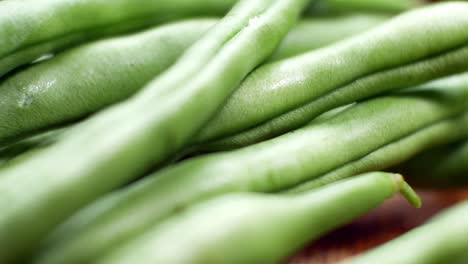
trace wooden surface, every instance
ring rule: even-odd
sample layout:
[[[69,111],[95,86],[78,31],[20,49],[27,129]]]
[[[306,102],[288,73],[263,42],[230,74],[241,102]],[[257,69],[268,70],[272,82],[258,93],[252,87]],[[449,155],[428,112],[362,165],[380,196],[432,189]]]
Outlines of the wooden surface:
[[[422,198],[423,202],[423,207],[419,209],[412,208],[401,196],[396,197],[390,200],[382,206],[359,219],[353,223],[331,233],[312,244],[286,262],[289,264],[331,264],[365,251],[396,237],[421,224],[433,215],[443,209],[460,201],[468,199],[468,190],[449,190],[444,192],[426,191],[418,191]]]

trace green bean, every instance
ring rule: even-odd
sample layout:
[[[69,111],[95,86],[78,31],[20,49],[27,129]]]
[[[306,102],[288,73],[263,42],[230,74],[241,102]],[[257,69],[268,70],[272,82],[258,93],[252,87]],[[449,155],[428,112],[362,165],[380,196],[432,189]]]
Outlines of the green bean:
[[[453,142],[460,138],[468,136],[468,114],[464,114],[451,120],[443,121],[416,132],[411,135],[396,141],[390,143],[374,151],[359,159],[355,160],[324,174],[320,177],[286,191],[292,193],[301,192],[305,190],[317,188],[348,177],[358,174],[379,169],[386,169],[399,164],[413,157],[422,151],[432,147],[442,145]]]
[[[434,188],[458,188],[468,186],[468,163],[468,141],[456,142],[458,143],[431,149],[415,157],[410,160],[391,169],[393,171],[400,171],[408,175],[411,181],[419,187]]]
[[[0,262],[10,262],[17,258],[25,257],[47,233],[71,214],[100,196],[140,176],[154,165],[164,162],[183,147],[212,116],[247,74],[274,51],[307,4],[307,0],[244,0],[235,6],[232,11],[189,49],[175,64],[129,100],[96,115],[62,137],[59,141],[16,166],[5,167],[0,174],[0,246]]]
[[[306,18],[300,21],[289,33],[283,41],[278,49],[270,59],[269,62],[280,60],[323,47],[369,29],[378,25],[389,19],[388,16],[372,14],[346,14],[344,15],[328,16],[326,17]]]
[[[2,95],[0,102],[0,142],[10,143],[26,135],[81,118],[104,107],[121,100],[133,94],[153,77],[172,64],[188,45],[195,41],[215,21],[204,19],[186,21],[172,24],[141,33],[109,40],[100,41],[79,47],[60,54],[52,60],[36,65],[9,78],[0,84]],[[299,23],[285,39],[272,59],[278,59],[296,54],[334,42],[358,31],[362,31],[383,21],[386,17],[371,15],[348,15],[331,18],[308,19]]]
[[[44,54],[53,53],[71,45],[90,39],[135,29],[166,19],[174,17],[204,14],[223,14],[237,1],[233,0],[199,0],[195,1],[183,0],[118,0],[111,1],[103,0],[73,0],[69,1],[57,0],[11,0],[9,1],[0,1],[0,38],[3,42],[0,46],[0,76],[21,65],[29,63]]]
[[[420,0],[324,0],[322,1],[318,1],[311,9],[311,13],[336,12],[341,12],[357,10],[362,11],[387,12],[391,13],[396,12],[400,12],[423,5],[424,1]]]
[[[379,263],[384,264],[388,263],[411,264],[429,264],[454,263],[458,259],[460,264],[466,262],[468,243],[468,202],[463,202],[450,208],[437,215],[427,223],[410,231],[395,239],[369,252],[346,261],[343,263],[352,264]]]
[[[403,180],[401,175],[381,173],[371,173],[366,175],[331,185],[323,189],[293,196],[287,196],[256,194],[233,194],[203,202],[183,211],[150,229],[141,236],[120,247],[101,259],[96,263],[169,263],[173,264],[200,263],[278,263],[311,240],[319,237],[325,233],[354,219],[377,206],[402,189],[416,205],[420,205],[419,199]]]
[[[217,145],[244,145],[264,140],[306,124],[316,115],[341,105],[345,105],[367,96],[428,81],[435,77],[466,70],[468,54],[468,18],[465,14],[468,10],[468,3],[452,2],[430,6],[406,13],[365,33],[316,51],[265,66],[250,74],[222,109],[198,137],[197,142],[203,144],[207,142],[237,134],[251,128],[257,130],[248,135],[241,135],[241,140],[229,138]],[[359,79],[364,77],[363,84],[359,84]]]
[[[271,192],[280,191],[317,178],[352,162],[364,158],[394,142],[407,138],[416,137],[415,142],[407,152],[420,151],[431,142],[445,143],[458,140],[468,134],[468,115],[461,119],[457,116],[467,110],[468,94],[468,73],[409,91],[403,92],[358,103],[333,116],[328,120],[321,121],[299,130],[268,141],[234,151],[208,155],[184,161],[164,169],[136,183],[124,191],[125,198],[118,202],[109,202],[103,213],[88,220],[79,213],[47,239],[40,251],[39,263],[62,263],[87,262],[81,258],[100,255],[132,237],[139,235],[150,226],[198,200],[226,193],[243,191],[260,192]],[[404,148],[398,148],[399,154],[405,152]],[[394,159],[398,156],[394,154],[387,159]],[[345,177],[357,175],[353,172]],[[371,169],[381,169],[376,166]]]
[[[423,82],[432,80],[438,77],[442,77],[468,69],[468,46],[447,53],[446,54],[395,69],[388,70],[364,77],[315,99],[305,105],[279,115],[267,121],[252,128],[234,135],[218,140],[211,142],[204,142],[193,148],[198,151],[215,151],[231,149],[240,147],[263,141],[288,132],[303,126],[325,111],[385,92],[419,84]],[[233,96],[227,103],[245,100]],[[227,117],[228,114],[221,113],[216,117]],[[261,109],[269,109],[269,105]],[[235,113],[230,113],[229,117]],[[210,125],[207,129],[211,129]],[[238,97],[245,97],[241,95]]]
[[[468,137],[468,113],[463,113],[452,121],[443,121],[424,129],[422,129],[405,138],[391,142],[385,146],[359,159],[352,161],[345,165],[331,171],[323,175],[319,178],[312,180],[298,187],[288,190],[288,192],[299,192],[310,189],[317,188],[350,176],[374,170],[379,170],[389,168],[408,160],[424,150],[430,149],[436,146],[443,146],[449,143],[453,143],[462,138]],[[468,85],[468,74],[463,74],[439,80],[426,85],[429,87],[448,87],[464,86]],[[402,173],[408,172],[401,170]]]
[[[0,143],[7,143],[23,136],[51,126],[56,126],[85,116],[113,103],[123,100],[133,94],[153,78],[174,63],[181,54],[216,22],[206,19],[180,22],[175,23],[132,35],[85,45],[64,53],[49,61],[36,65],[5,80],[0,86],[1,93],[0,102]]]
[[[214,150],[232,148],[250,144],[274,137],[302,126],[318,115],[330,109],[387,91],[415,85],[436,78],[468,69],[468,47],[462,45],[468,41],[460,39],[467,33],[459,28],[467,18],[457,15],[457,10],[467,8],[467,4],[454,3],[412,12],[370,32],[327,48],[288,60],[282,61],[261,67],[248,77],[230,99],[220,113],[209,123],[198,137],[198,151]],[[374,56],[376,62],[382,62],[381,53],[393,54],[389,50],[401,50],[407,58],[413,57],[414,61],[376,71],[376,67],[372,67]],[[443,37],[446,33],[461,38],[449,45],[444,37],[445,47],[438,46],[443,42],[427,39]],[[337,57],[341,59],[349,58],[349,67],[328,61],[337,61]],[[364,67],[370,74],[355,73],[356,64]],[[397,56],[389,56],[387,63],[397,63]],[[427,54],[415,60],[416,52],[412,51],[419,51]],[[418,45],[429,41],[433,46],[426,48]],[[434,14],[444,22],[432,18],[424,20],[424,18]],[[360,46],[362,42],[371,44],[364,49]],[[402,36],[396,42],[391,39],[396,36]],[[209,142],[213,139],[228,137],[214,142]],[[343,73],[343,78],[339,79],[337,73]],[[396,32],[395,34],[386,34],[387,31]],[[389,47],[393,43],[399,47]],[[388,44],[380,46],[380,42]],[[434,54],[445,50],[442,54]],[[335,78],[327,78],[331,74]],[[453,19],[454,23],[447,23]],[[375,49],[370,48],[375,44]]]
[[[63,128],[59,128],[42,133],[28,138],[20,141],[14,144],[0,149],[0,170],[7,167],[12,165],[17,164],[25,160],[39,152],[40,150],[45,148],[58,141],[68,128],[67,126]]]

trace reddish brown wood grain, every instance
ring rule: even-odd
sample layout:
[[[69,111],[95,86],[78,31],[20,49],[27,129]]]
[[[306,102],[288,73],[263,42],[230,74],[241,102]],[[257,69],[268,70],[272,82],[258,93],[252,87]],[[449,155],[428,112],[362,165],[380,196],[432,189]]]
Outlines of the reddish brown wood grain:
[[[337,230],[310,245],[286,262],[289,264],[332,264],[351,256],[361,253],[392,239],[422,224],[429,218],[443,209],[452,205],[460,201],[468,199],[468,189],[466,190],[426,191],[419,191],[423,201],[423,207],[419,209],[412,208],[402,197],[396,197],[390,200],[382,206],[359,219],[353,223]]]

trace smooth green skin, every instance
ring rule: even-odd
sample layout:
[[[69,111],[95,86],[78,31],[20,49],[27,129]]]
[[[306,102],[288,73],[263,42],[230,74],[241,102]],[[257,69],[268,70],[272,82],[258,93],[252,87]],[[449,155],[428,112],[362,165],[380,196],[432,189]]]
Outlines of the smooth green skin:
[[[246,131],[220,141],[208,144],[204,144],[197,150],[215,150],[233,148],[250,144],[274,137],[302,126],[318,115],[330,109],[367,97],[375,95],[382,92],[410,86],[424,82],[434,78],[454,73],[468,68],[468,48],[464,47],[457,50],[447,52],[437,56],[420,60],[411,64],[385,70],[366,76],[341,87],[331,87],[331,91],[323,93],[323,89],[310,89],[317,88],[315,84],[305,85],[297,81],[303,73],[301,70],[286,74],[291,80],[287,82],[281,80],[284,92],[298,93],[297,89],[307,89],[303,92],[312,93],[310,101],[304,105],[288,110],[281,110],[275,104],[263,103],[262,97],[252,95],[257,90],[265,90],[278,80],[278,76],[285,78],[284,74],[277,73],[283,68],[291,68],[289,60],[261,67],[248,78],[228,102],[225,110],[220,113],[217,118],[206,127],[199,138],[199,142],[210,138],[210,133],[232,130],[232,125],[241,122],[240,126],[233,131],[242,130]],[[309,32],[327,23],[323,22],[300,24],[296,31],[291,33],[275,56],[281,57],[299,52],[305,47],[314,48],[319,41],[311,41]],[[51,119],[50,111],[45,112],[39,108],[33,105],[28,107],[28,115],[16,121],[20,127],[30,126],[34,129],[41,120],[29,112],[36,113],[41,117]],[[332,29],[348,22],[350,28],[355,24],[360,30],[362,22],[365,27],[369,27],[369,18],[358,19],[351,17],[350,19],[338,20],[336,25],[328,23]],[[54,93],[47,93],[35,94],[35,100],[44,102],[49,108],[53,105],[61,106],[61,99],[54,103]],[[253,119],[248,123],[242,124],[243,120],[238,120],[238,116],[246,116],[247,121],[249,116],[268,112],[274,113],[271,120]],[[37,71],[45,80],[57,78],[57,71],[47,71],[47,65],[43,66],[39,65]],[[302,62],[305,56],[313,60],[324,52],[320,51],[307,56],[305,55],[297,58],[301,58],[293,68],[306,67]],[[92,94],[89,90],[94,91],[94,86],[87,86],[81,83],[81,94]],[[21,73],[15,80],[11,81],[11,86],[16,86],[18,82],[35,79],[22,77]],[[108,93],[101,93],[98,97],[92,96],[110,104],[111,100],[104,95]],[[15,133],[26,132],[10,125],[11,131],[6,133]],[[30,85],[38,85],[41,91],[48,82],[38,83],[33,81]],[[66,89],[59,85],[53,85],[51,91],[57,90],[61,91]],[[25,97],[24,93],[19,93],[16,89],[13,97]],[[62,119],[63,111],[56,111],[58,120]],[[4,124],[13,124],[15,120],[6,119]],[[369,38],[367,33],[356,38],[363,39]],[[10,105],[15,113],[18,108],[17,104]],[[272,74],[257,74],[265,69]],[[7,119],[18,115],[12,115],[6,110]],[[77,110],[84,106],[81,102],[77,102]],[[326,40],[330,38],[330,33],[321,37]],[[256,127],[249,129],[252,123],[259,123]],[[304,43],[298,47],[294,46],[294,42]],[[326,60],[321,60],[317,65],[325,64]],[[127,95],[132,92],[125,90],[121,92]],[[297,40],[299,35],[303,36],[301,42]],[[67,82],[72,82],[75,78],[69,78]],[[16,102],[12,100],[4,100],[8,103]],[[341,71],[348,67],[339,67]],[[286,101],[290,104],[297,102],[293,101]],[[125,89],[136,90],[132,87]],[[335,39],[332,33],[331,40]],[[297,97],[298,101],[303,97]],[[314,64],[308,66],[314,67]]]
[[[443,126],[430,134],[436,136],[440,142],[455,141],[468,134],[468,117],[465,123],[456,118],[449,120],[467,110],[468,96],[468,74],[455,78],[459,82],[444,80],[435,85],[429,85],[416,91],[378,98],[356,104],[329,119],[268,141],[234,151],[204,156],[188,160],[166,168],[136,183],[125,191],[125,199],[116,203],[110,202],[105,210],[91,220],[79,213],[49,237],[40,251],[39,263],[67,263],[80,262],[82,256],[98,256],[132,237],[142,233],[153,224],[201,199],[231,192],[249,191],[254,192],[271,192],[280,191],[317,178],[352,162],[363,158],[392,143],[414,135],[423,130],[441,126],[440,122],[446,121]],[[420,141],[411,148],[421,148],[429,143],[430,137]],[[92,205],[88,211],[88,215],[93,215]]]
[[[184,16],[223,14],[237,1],[233,0],[116,0],[111,1],[105,0],[11,0],[7,1],[0,1],[0,37],[2,41],[0,47],[0,76],[21,65],[29,63],[46,53],[54,53],[67,47],[91,39],[101,37],[108,34],[123,32],[136,29],[168,18]]]
[[[324,0],[316,3],[316,5],[311,8],[311,13],[321,13],[340,12],[360,10],[360,11],[364,10],[376,12],[386,12],[390,13],[397,12],[402,12],[412,8],[418,7],[425,2],[422,0]]]
[[[439,146],[451,143],[468,136],[468,113],[455,118],[439,122],[428,127],[420,130],[407,137],[391,142],[359,159],[352,161],[325,174],[320,177],[288,190],[286,192],[296,193],[311,189],[318,188],[345,178],[358,174],[376,170],[388,169],[390,171],[395,171],[389,167],[395,166],[415,156],[423,151],[435,146]],[[411,182],[412,176],[408,177]]]
[[[75,48],[60,54],[52,60],[33,66],[12,76],[0,84],[2,95],[0,99],[0,142],[9,143],[26,135],[81,118],[104,107],[127,98],[138,90],[153,77],[171,65],[190,44],[200,37],[215,20],[202,19],[185,21],[159,27],[145,32],[108,40],[104,40]],[[386,17],[373,15],[348,15],[329,18],[306,19],[293,28],[270,60],[276,60],[321,47],[367,29],[384,21]]]
[[[0,149],[0,159],[8,160],[13,159],[17,157],[22,154],[27,153],[28,151],[41,148],[46,147],[56,142],[60,137],[66,130],[66,128],[60,128],[58,129],[54,129],[26,139],[18,142],[10,146]]]
[[[430,264],[453,263],[466,263],[466,250],[468,247],[468,202],[463,202],[448,209],[437,215],[424,225],[418,227],[383,245],[364,254],[343,262],[341,264],[373,264],[377,263],[384,264],[392,264],[396,263],[403,264]],[[457,258],[460,262],[454,262]]]
[[[418,62],[397,68],[384,71],[364,77],[354,81],[349,84],[336,89],[324,95],[313,99],[305,105],[279,115],[265,122],[243,132],[212,142],[202,143],[193,148],[195,151],[206,152],[233,149],[259,142],[275,137],[301,127],[328,110],[383,93],[420,84],[437,78],[446,76],[468,70],[468,45],[456,50]],[[229,102],[242,101],[238,98],[232,98]],[[264,109],[272,108],[269,104]]]
[[[10,166],[18,164],[39,152],[40,150],[45,148],[53,144],[58,141],[61,137],[69,129],[68,127],[64,127],[45,132],[38,135],[33,136],[9,146],[4,148],[0,149],[0,170]]]
[[[231,12],[197,42],[168,70],[150,83],[131,99],[98,114],[63,136],[59,141],[16,166],[10,166],[0,172],[0,262],[13,262],[15,258],[25,257],[48,232],[77,210],[104,194],[140,176],[154,165],[164,162],[188,143],[202,126],[212,117],[245,76],[274,51],[309,2],[305,0],[245,0],[236,5]]]
[[[453,51],[449,51],[441,55],[396,68],[379,72],[359,79],[320,97],[316,94],[316,98],[306,105],[285,113],[281,113],[275,118],[254,128],[225,139],[196,147],[197,151],[209,151],[236,148],[274,137],[302,126],[318,115],[330,109],[367,97],[386,91],[418,84],[431,79],[464,70],[468,68],[468,47],[463,47]],[[250,100],[254,105],[254,100],[248,99],[249,93],[265,83],[269,83],[276,75],[266,76],[262,79],[243,85],[241,89],[228,101],[228,105],[235,105]],[[240,109],[238,115],[243,115],[249,109],[259,109],[259,105],[263,106],[260,112],[268,111],[274,108],[274,104],[263,104],[259,102],[256,106]],[[289,35],[295,40],[300,33],[305,33],[302,28],[309,30],[315,28],[318,24],[309,23],[298,26],[297,33],[293,32]],[[277,54],[284,54],[281,50],[294,51],[295,47],[289,48],[289,45],[293,45],[291,40],[286,39]],[[213,130],[220,123],[215,120],[206,127],[205,131]],[[306,44],[313,46],[314,41],[307,41],[311,38],[303,38]],[[231,124],[227,121],[220,124],[229,128]],[[232,113],[226,120],[234,118],[236,114]],[[294,89],[294,83],[291,83],[291,87],[284,87]],[[45,99],[49,96],[45,93]],[[51,106],[50,101],[46,105]],[[223,117],[223,111],[219,116]],[[276,65],[281,66],[282,62]],[[61,86],[56,89],[63,89]]]
[[[299,108],[363,77],[415,63],[464,46],[468,44],[468,3],[460,2],[441,3],[406,13],[362,34],[316,51],[313,51],[297,57],[264,66],[249,75],[223,108],[197,138],[197,142],[206,142],[236,134],[261,124],[285,113]],[[402,86],[387,84],[388,80],[382,77],[385,81],[377,81],[377,85],[359,89],[366,91],[366,95],[374,94],[396,88],[403,88],[414,83],[410,79]],[[458,68],[461,62],[466,63],[467,59],[452,63],[446,60],[450,70],[460,71],[467,68]],[[424,71],[419,71],[421,82],[425,81],[432,76]],[[274,136],[276,128],[267,125],[266,132],[272,131],[269,136]],[[322,113],[340,105],[330,105],[330,108],[320,111]],[[385,84],[382,90],[378,89],[379,84]],[[457,60],[457,55],[450,58]],[[346,101],[343,105],[354,101]],[[310,121],[308,115],[306,123]],[[436,67],[439,64],[430,64]]]
[[[414,40],[420,36],[423,43],[428,36],[442,37],[450,32],[461,37],[459,25],[445,22],[436,27],[429,23],[435,20],[429,19],[421,23],[403,23],[419,17],[423,18],[435,12],[443,19],[444,14],[456,16],[453,6],[467,7],[466,4],[446,4],[439,7],[431,7],[428,11],[415,11],[416,14],[410,14],[389,23],[375,30],[339,44],[289,60],[279,62],[261,67],[247,78],[238,91],[231,97],[226,106],[204,130],[198,138],[199,143],[218,137],[222,134],[236,134],[223,140],[198,147],[199,151],[226,149],[242,146],[268,139],[302,126],[318,115],[330,109],[386,91],[402,88],[421,83],[434,78],[468,69],[468,47],[451,50],[448,41],[443,48],[436,45],[428,48],[426,56],[418,60],[391,67],[359,78],[356,72],[348,70],[358,68],[353,58],[362,55],[364,49],[360,42],[375,44],[375,48],[370,54],[377,56],[380,52],[388,54],[388,50],[382,51],[381,46],[387,47],[394,42],[403,46],[398,48],[408,52],[407,57],[413,57],[412,50],[424,50],[424,47],[413,47],[420,42]],[[382,34],[389,30],[393,31],[402,30],[397,35],[408,38],[415,37],[404,43],[397,41],[390,41],[391,34]],[[328,78],[328,70],[332,74],[342,72],[344,77],[348,78],[350,83],[341,85],[336,83],[337,78]],[[326,62],[337,60],[332,56],[348,55],[350,67]],[[369,66],[373,56],[364,60],[357,60],[369,71],[376,67]],[[429,55],[439,49],[448,49],[435,57]],[[386,62],[392,62],[397,56],[390,56]],[[387,45],[378,45],[381,40]],[[288,93],[287,100],[282,99]],[[442,43],[437,41],[429,41],[433,43]],[[303,100],[309,96],[308,102]],[[413,30],[419,30],[415,35]],[[286,38],[285,44],[290,43]],[[456,22],[461,19],[452,19]],[[419,16],[420,12],[426,14]],[[382,61],[379,57],[378,62]]]
[[[444,120],[427,127],[414,132],[413,134],[401,139],[393,141],[359,159],[354,160],[342,166],[330,171],[318,178],[286,191],[295,193],[323,186],[354,175],[376,170],[389,169],[391,171],[396,171],[392,167],[407,161],[424,151],[438,146],[442,146],[456,142],[461,139],[468,137],[468,112],[466,110],[458,116],[450,120]],[[468,73],[456,76],[439,80],[426,85],[428,87],[445,87],[448,89],[453,89],[453,87],[463,87],[468,85]],[[404,170],[399,172],[405,173]]]
[[[173,64],[187,48],[197,40],[214,24],[216,20],[200,19],[169,24],[140,33],[108,40],[104,40],[78,47],[59,55],[53,59],[31,67],[12,76],[1,83],[0,88],[1,93],[0,102],[0,143],[7,143],[13,140],[46,128],[55,126],[81,118],[109,105],[127,98],[136,92],[152,79]]]
[[[391,170],[405,173],[409,177],[410,181],[420,187],[431,188],[459,188],[468,186],[468,143],[465,139],[465,141],[432,149],[421,154],[408,161],[393,168]]]
[[[302,20],[290,31],[277,50],[269,60],[268,62],[280,60],[304,53],[313,50],[323,47],[365,31],[380,24],[389,19],[389,16],[373,14],[351,14],[347,14],[331,16],[306,18]]]
[[[162,263],[180,264],[241,263],[280,263],[287,257],[310,241],[318,238],[325,233],[349,222],[376,207],[399,191],[400,186],[404,183],[400,175],[380,173],[372,173],[360,177],[331,185],[320,190],[293,196],[260,194],[231,194],[197,204],[156,225],[137,238],[128,242],[96,262],[100,264],[139,263],[143,264]]]

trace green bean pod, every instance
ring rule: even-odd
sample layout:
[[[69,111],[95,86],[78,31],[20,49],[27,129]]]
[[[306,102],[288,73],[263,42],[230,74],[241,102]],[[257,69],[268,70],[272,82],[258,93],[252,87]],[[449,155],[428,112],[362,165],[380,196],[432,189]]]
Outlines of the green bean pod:
[[[0,45],[0,77],[18,66],[29,63],[45,54],[54,53],[67,47],[87,40],[111,34],[137,29],[170,18],[183,16],[224,14],[237,0],[117,0],[110,1],[104,0],[72,0],[68,1],[58,0],[10,0],[8,1],[0,1],[0,37],[2,41]]]
[[[308,242],[318,238],[325,233],[351,221],[379,205],[399,191],[409,195],[410,199],[419,207],[419,199],[404,181],[401,175],[381,173],[371,173],[349,180],[336,183],[319,190],[298,195],[234,194],[224,196],[203,202],[181,212],[146,231],[143,235],[125,244],[96,262],[102,264],[135,263],[148,264],[153,263],[190,264],[223,263],[279,263]]]
[[[446,210],[432,218],[429,222],[408,232],[397,238],[377,248],[342,263],[351,264],[375,264],[373,263],[390,264],[396,263],[403,264],[415,264],[466,263],[467,258],[468,238],[468,202],[463,202]]]
[[[200,143],[193,148],[196,152],[208,152],[231,149],[240,147],[263,141],[288,132],[303,126],[321,114],[331,109],[341,106],[386,92],[416,85],[441,77],[468,70],[468,46],[447,53],[441,56],[437,56],[420,62],[381,72],[356,80],[351,83],[313,100],[305,105],[279,115],[265,122],[245,131],[217,140]],[[233,102],[237,98],[233,98],[227,102]]]
[[[368,14],[353,13],[347,14],[319,17],[308,17],[303,19],[291,30],[273,55],[269,60],[269,62],[281,60],[307,52],[321,48],[370,29],[388,20],[389,16],[374,14]]]
[[[402,163],[418,154],[422,151],[433,147],[442,145],[453,142],[468,135],[468,115],[466,113],[458,117],[447,121],[439,122],[429,127],[416,132],[411,135],[396,141],[390,143],[374,151],[363,157],[350,162],[342,166],[328,172],[319,177],[301,185],[285,191],[294,193],[301,192],[305,190],[317,188],[356,174],[367,172],[376,169],[387,169],[391,171],[391,167]]]
[[[468,6],[466,3],[451,3],[411,12],[374,30],[324,49],[291,59],[263,66],[250,75],[228,101],[226,105],[209,124],[205,127],[197,138],[198,145],[194,151],[208,151],[229,149],[247,145],[274,137],[302,126],[318,115],[328,110],[387,91],[404,88],[468,69],[468,47],[466,47],[468,30],[460,26],[467,21],[465,16],[458,15],[459,11]],[[390,56],[394,50],[402,50],[400,56]],[[443,37],[444,41],[432,40]],[[422,46],[417,43],[432,43]],[[402,36],[394,41],[394,36]],[[386,68],[377,70],[377,66]],[[447,33],[451,38],[444,38]],[[291,42],[286,39],[285,45]],[[338,60],[340,63],[330,63]],[[287,51],[288,47],[282,47]]]
[[[457,142],[457,143],[432,149],[425,152],[391,169],[393,171],[399,171],[404,173],[409,176],[410,181],[420,187],[431,188],[459,188],[468,186],[468,141]]]
[[[431,80],[436,77],[467,70],[468,52],[468,3],[460,2],[451,2],[418,9],[399,16],[384,24],[352,38],[300,56],[267,65],[250,74],[218,114],[198,136],[197,142],[204,145],[208,142],[236,135],[250,129],[255,130],[249,135],[240,135],[240,139],[230,138],[212,144],[221,148],[232,146],[236,147],[261,141],[278,135],[304,125],[317,115],[341,105],[345,105],[360,99],[387,91],[406,87]]]
[[[324,13],[337,12],[362,11],[369,11],[378,12],[393,13],[402,12],[412,8],[418,7],[425,2],[421,0],[324,0],[322,1],[318,1],[315,5],[311,7],[311,13]]]
[[[399,171],[404,173],[409,171],[399,170],[391,167],[398,166],[404,162],[411,163],[411,158],[415,157],[422,151],[456,142],[456,138],[461,139],[468,137],[468,112],[466,111],[450,122],[445,121],[439,122],[427,128],[417,131],[411,135],[396,141],[391,142],[377,150],[359,159],[354,160],[340,167],[330,171],[318,178],[286,191],[294,193],[323,186],[352,175],[374,170],[388,169],[391,171]],[[465,86],[468,84],[468,73],[448,78],[447,78],[427,84],[427,86],[451,88],[448,87]]]
[[[31,67],[12,76],[0,84],[1,93],[0,100],[0,143],[6,143],[43,129],[79,119],[111,104],[122,100],[132,95],[152,79],[173,64],[181,54],[216,22],[211,19],[198,19],[170,24],[140,33],[108,40],[104,40],[78,47],[59,55],[53,59]]]
[[[0,262],[9,262],[27,255],[47,233],[77,210],[104,194],[140,176],[156,164],[161,164],[186,145],[193,136],[215,113],[248,73],[272,53],[296,21],[308,1],[304,0],[245,0],[238,3],[230,13],[185,52],[175,64],[129,100],[99,113],[65,135],[59,141],[16,166],[9,166],[1,171],[0,176]]]
[[[73,217],[45,241],[37,263],[62,263],[87,262],[82,258],[99,256],[130,238],[140,234],[153,224],[201,199],[231,192],[249,191],[254,192],[271,192],[280,191],[314,179],[319,179],[324,175],[361,159],[365,159],[399,141],[414,141],[406,150],[404,145],[393,149],[391,155],[379,155],[379,163],[370,163],[370,166],[348,170],[348,174],[340,174],[341,178],[348,177],[364,172],[382,169],[393,164],[394,160],[415,154],[432,145],[452,142],[468,135],[468,115],[458,116],[467,110],[468,96],[468,74],[424,86],[412,91],[402,92],[391,96],[381,97],[358,103],[333,116],[329,119],[318,122],[302,129],[271,140],[234,151],[208,155],[178,163],[141,180],[119,194],[126,197],[116,202],[103,202],[105,209],[99,211],[98,215],[94,215],[92,205],[85,215],[93,215],[91,220],[79,213]]]
[[[0,100],[0,143],[10,143],[29,134],[82,118],[104,107],[129,97],[155,76],[171,65],[190,44],[200,37],[215,20],[199,19],[169,24],[145,32],[84,45],[59,54],[52,60],[35,65],[12,76],[0,84],[1,95]],[[293,28],[271,59],[275,60],[327,45],[352,34],[362,31],[384,21],[386,17],[373,15],[348,15],[329,18],[306,19]]]

